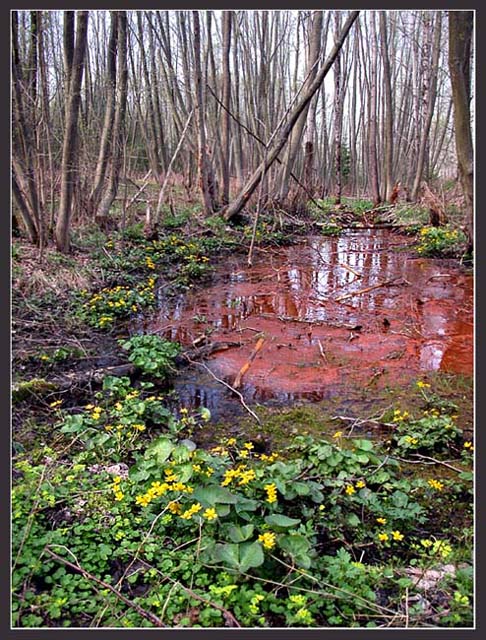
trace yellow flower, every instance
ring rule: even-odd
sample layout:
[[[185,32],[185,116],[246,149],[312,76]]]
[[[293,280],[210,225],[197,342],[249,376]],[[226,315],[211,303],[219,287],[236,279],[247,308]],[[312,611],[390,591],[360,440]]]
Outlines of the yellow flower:
[[[229,446],[232,446],[236,444],[236,438],[232,437],[233,438],[229,438],[226,443],[228,447]]]
[[[443,483],[434,479],[429,479],[428,482],[429,485],[433,488],[439,491],[441,491],[444,487]]]
[[[405,535],[401,534],[398,530],[391,532],[393,539],[399,541],[403,540],[404,536]]]
[[[183,519],[187,519],[187,520],[191,519],[193,515],[199,512],[202,508],[201,504],[197,503],[193,505],[183,513],[179,516]]]
[[[467,449],[473,450],[472,442],[470,441],[466,441],[463,446],[466,450]]]
[[[247,449],[240,449],[238,453],[240,458],[247,458],[249,454],[249,450]]]
[[[358,488],[362,488],[366,486],[365,482],[363,480],[359,480],[356,484],[357,489]]]
[[[378,518],[376,518],[376,522],[380,524],[385,525],[387,521],[386,518],[380,517]]]
[[[349,495],[353,495],[355,492],[355,490],[353,486],[351,485],[347,485],[345,489],[346,494]]]
[[[418,381],[416,384],[418,388],[430,388],[431,385],[422,381]]]
[[[254,448],[254,447],[253,443],[249,442],[245,442],[247,443],[244,443],[244,448],[245,448],[250,451]]]
[[[388,541],[389,537],[386,533],[380,533],[382,534],[378,534],[378,539],[383,542]]]
[[[341,437],[343,434],[343,432],[342,431],[338,431],[334,433],[332,437],[336,439]]]
[[[60,406],[62,404],[62,400],[58,400],[49,404],[49,407],[54,408]]]
[[[271,504],[272,503],[277,502],[277,494],[276,485],[273,483],[264,486],[264,488],[267,493],[267,497],[266,501]]]
[[[217,514],[214,508],[208,508],[204,511],[203,516],[203,517],[210,521],[213,520],[217,518]]]
[[[169,510],[172,514],[178,515],[180,514],[182,510],[181,506],[178,502],[174,501],[170,501],[167,506]]]
[[[276,534],[272,532],[266,532],[264,533],[259,535],[258,537],[258,541],[262,542],[263,547],[267,549],[271,549],[275,546]]]

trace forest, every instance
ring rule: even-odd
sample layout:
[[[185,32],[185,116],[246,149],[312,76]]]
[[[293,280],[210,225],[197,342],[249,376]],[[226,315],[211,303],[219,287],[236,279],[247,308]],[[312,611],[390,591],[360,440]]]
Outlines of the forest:
[[[475,230],[474,226],[475,16],[471,10],[116,10],[11,10],[11,452],[10,523],[11,628],[49,629],[252,628],[475,628],[475,468],[474,435]]]

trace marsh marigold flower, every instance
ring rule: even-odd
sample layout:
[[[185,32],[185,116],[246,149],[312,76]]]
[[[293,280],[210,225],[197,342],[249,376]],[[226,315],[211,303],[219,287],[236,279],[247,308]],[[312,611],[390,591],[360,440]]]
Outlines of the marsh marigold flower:
[[[258,538],[258,541],[262,542],[263,547],[267,549],[272,549],[275,545],[276,534],[272,532],[265,532],[264,534],[260,534]]]
[[[277,502],[277,494],[276,485],[273,483],[264,486],[264,488],[267,493],[267,497],[266,501],[271,504],[272,503]]]

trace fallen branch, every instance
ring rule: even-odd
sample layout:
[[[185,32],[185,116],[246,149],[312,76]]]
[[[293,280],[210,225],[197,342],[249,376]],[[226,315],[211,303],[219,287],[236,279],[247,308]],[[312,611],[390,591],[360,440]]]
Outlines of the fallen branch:
[[[218,382],[222,384],[239,397],[240,401],[244,407],[255,419],[260,425],[261,423],[259,417],[249,408],[244,399],[241,393],[226,382],[215,375],[208,366],[203,363],[197,362],[192,360],[185,354],[186,359],[191,363],[202,367]]]
[[[335,299],[335,302],[339,302],[346,299],[350,297],[361,295],[376,289],[383,287],[388,286],[396,282],[396,278],[383,282],[377,284],[354,292],[350,292],[339,297]]]
[[[361,274],[352,268],[347,265],[343,263],[340,263],[339,266],[347,270],[353,274],[358,278],[362,278],[362,274]]]
[[[233,384],[233,388],[235,389],[239,388],[241,384],[241,380],[243,376],[248,370],[250,367],[252,362],[255,358],[257,354],[261,349],[265,341],[265,337],[260,337],[257,342],[254,348],[247,361],[240,370],[237,375]]]
[[[326,363],[328,363],[327,357],[325,353],[324,349],[320,340],[319,339],[317,340],[320,353],[321,356]]]
[[[80,566],[72,563],[66,560],[52,551],[48,546],[43,550],[57,561],[67,566],[85,577],[85,578],[98,584],[112,592],[118,598],[131,608],[132,608],[143,617],[151,622],[158,627],[168,627],[156,615],[147,611],[127,598],[121,593],[109,584],[99,579],[88,572]]]

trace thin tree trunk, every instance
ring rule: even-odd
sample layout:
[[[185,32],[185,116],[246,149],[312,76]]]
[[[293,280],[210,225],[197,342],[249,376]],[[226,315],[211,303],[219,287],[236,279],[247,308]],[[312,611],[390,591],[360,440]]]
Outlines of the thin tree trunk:
[[[425,161],[426,152],[433,115],[437,92],[437,78],[440,49],[441,31],[441,15],[439,11],[436,16],[436,21],[434,33],[434,41],[430,74],[429,89],[427,99],[426,113],[423,132],[421,137],[418,158],[417,167],[413,184],[411,196],[412,200],[416,200],[422,179]]]
[[[391,81],[391,77],[390,62],[388,52],[387,20],[385,11],[380,11],[380,26],[381,48],[383,62],[384,82],[385,112],[385,147],[384,170],[384,197],[385,201],[389,202],[392,194],[394,185],[393,172],[393,111]]]
[[[67,97],[66,119],[63,145],[61,175],[61,192],[59,209],[55,235],[57,249],[64,253],[68,253],[70,246],[70,229],[71,207],[73,195],[73,184],[76,176],[77,164],[75,156],[78,134],[77,124],[81,97],[81,88],[87,39],[88,11],[77,12],[75,45],[73,51],[66,51],[66,59],[72,61],[72,65],[69,71],[70,82]]]
[[[230,61],[230,52],[233,15],[233,11],[225,11],[222,18],[223,40],[223,58],[222,62],[223,84],[223,93],[222,97],[223,103],[226,108],[223,112],[222,117],[222,156],[221,183],[222,191],[221,196],[222,204],[226,206],[229,202],[230,172],[230,137],[231,133],[230,124],[231,92]]]
[[[300,115],[290,136],[288,147],[281,173],[280,180],[280,188],[278,198],[280,202],[284,202],[289,190],[289,180],[301,143],[303,133],[309,111],[310,101]],[[303,89],[304,92],[307,87],[311,85],[316,76],[318,63],[321,51],[321,43],[323,19],[323,11],[313,11],[313,18],[309,45],[306,78]],[[312,141],[306,145],[307,162],[311,165],[313,152],[312,145]]]
[[[313,82],[298,100],[292,109],[288,117],[287,122],[269,149],[267,157],[260,165],[244,186],[242,190],[231,204],[221,212],[225,219],[229,220],[239,213],[248,201],[258,185],[262,177],[278,156],[285,144],[300,115],[318,90],[340,51],[348,33],[359,14],[359,11],[352,11],[349,16],[336,42],[323,66],[319,69]]]
[[[120,170],[122,165],[123,154],[125,119],[127,100],[127,81],[128,77],[127,54],[127,16],[125,11],[118,11],[119,50],[117,60],[117,94],[113,130],[113,146],[112,159],[109,183],[97,211],[97,217],[102,220],[106,217],[118,191]]]
[[[215,194],[211,184],[212,178],[212,171],[210,167],[206,139],[205,116],[205,111],[203,99],[203,85],[201,61],[201,39],[199,17],[198,11],[193,11],[194,39],[194,56],[195,60],[194,69],[194,81],[196,89],[196,111],[198,131],[199,147],[199,179],[201,192],[203,199],[205,214],[209,216],[216,210]]]
[[[455,139],[459,173],[465,201],[467,218],[466,229],[468,240],[468,251],[472,253],[474,240],[473,227],[474,193],[473,175],[474,171],[473,158],[474,160],[470,119],[470,87],[471,81],[470,56],[473,27],[473,13],[469,11],[449,11],[449,66],[454,106]]]
[[[369,151],[370,173],[371,188],[374,205],[377,206],[381,201],[381,197],[379,187],[379,181],[377,155],[377,44],[375,15],[373,12],[372,19],[373,30],[372,31],[373,49],[371,80],[370,103]]]
[[[96,168],[93,188],[89,198],[89,209],[91,214],[96,214],[100,200],[109,159],[112,141],[113,122],[115,110],[116,94],[116,69],[117,47],[119,26],[118,15],[118,11],[111,11],[111,20],[110,35],[107,54],[107,95],[103,128],[101,133],[100,148]]]

